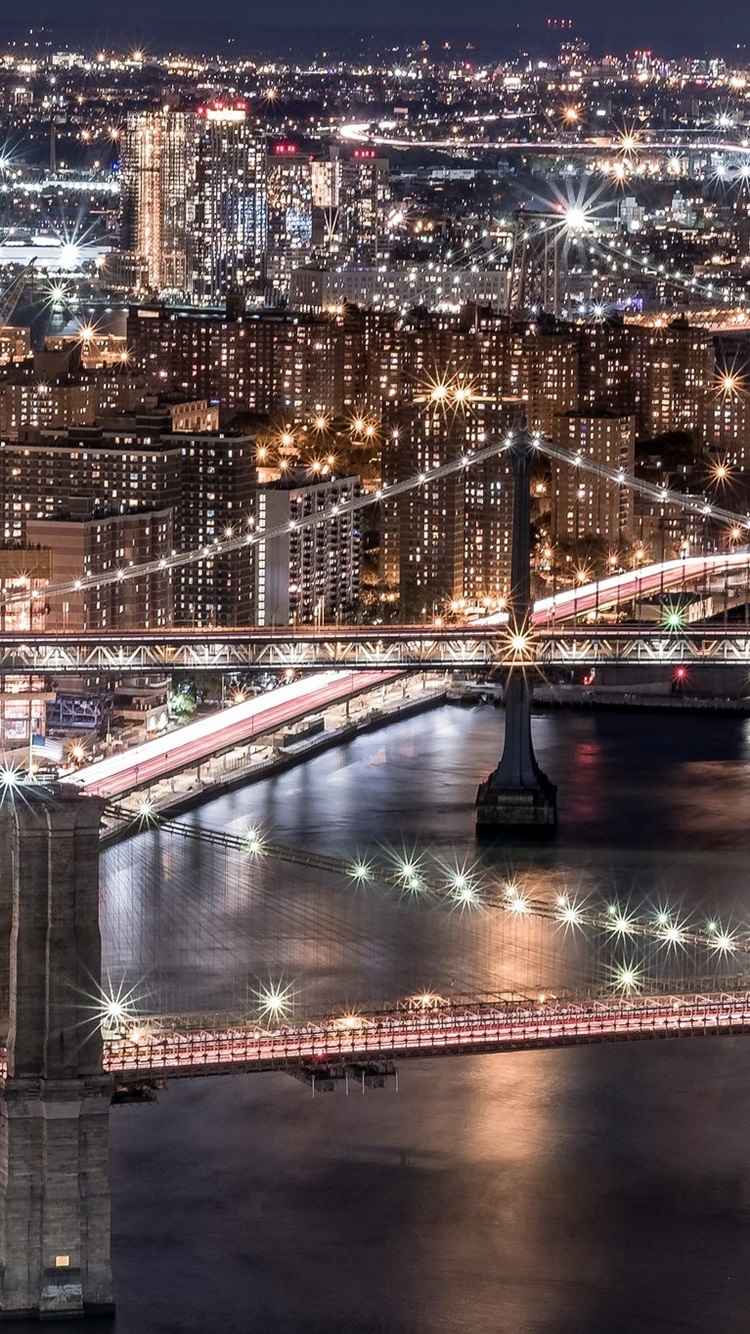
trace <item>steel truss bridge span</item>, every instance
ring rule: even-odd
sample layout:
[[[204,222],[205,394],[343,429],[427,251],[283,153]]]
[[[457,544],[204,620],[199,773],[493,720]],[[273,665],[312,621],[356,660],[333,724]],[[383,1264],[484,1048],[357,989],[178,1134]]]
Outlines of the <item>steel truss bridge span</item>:
[[[560,1004],[492,1001],[453,1006],[426,995],[423,1005],[400,1011],[350,1015],[313,1024],[266,1029],[242,1026],[191,1030],[162,1027],[158,1019],[143,1022],[105,1041],[104,1068],[123,1084],[173,1077],[276,1069],[303,1063],[322,1070],[332,1062],[363,1064],[381,1060],[541,1049],[598,1043],[699,1036],[748,1034],[750,1030],[750,992],[688,994]]]
[[[51,634],[42,637],[0,635],[0,670],[10,673],[43,674],[55,678],[84,675],[120,677],[129,674],[162,677],[178,672],[195,673],[210,671],[233,673],[253,670],[317,672],[323,670],[488,671],[494,668],[562,666],[703,664],[750,667],[750,627],[727,627],[696,623],[674,631],[659,625],[596,625],[538,628],[522,634],[513,634],[507,625],[432,627],[423,626],[257,629],[182,631],[157,631]]]

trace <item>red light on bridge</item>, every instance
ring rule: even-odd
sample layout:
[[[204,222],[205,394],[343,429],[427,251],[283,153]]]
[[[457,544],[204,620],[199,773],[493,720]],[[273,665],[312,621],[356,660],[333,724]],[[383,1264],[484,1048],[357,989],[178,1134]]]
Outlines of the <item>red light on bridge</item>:
[[[675,668],[674,675],[674,679],[681,681],[686,679],[688,673],[686,666],[679,666]]]

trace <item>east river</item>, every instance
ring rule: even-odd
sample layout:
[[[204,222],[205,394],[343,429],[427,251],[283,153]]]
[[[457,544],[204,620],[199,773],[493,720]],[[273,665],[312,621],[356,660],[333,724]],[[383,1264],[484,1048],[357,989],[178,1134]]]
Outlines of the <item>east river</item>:
[[[750,1315],[750,1038],[699,1039],[401,1063],[400,1088],[312,1097],[308,1087],[280,1073],[171,1084],[155,1105],[116,1107],[110,1119],[117,1334],[181,1331],[274,1334],[631,1334],[635,1331],[746,1332]],[[171,852],[160,835],[149,834],[104,856],[105,953],[112,970],[140,967],[152,996],[184,1006],[188,994],[217,1006],[251,993],[253,977],[285,982],[305,1006],[333,993],[352,1004],[411,985],[457,987],[537,984],[544,968],[570,969],[576,961],[543,935],[501,939],[494,908],[467,914],[423,910],[363,893],[352,910],[344,894],[287,868],[251,885],[254,919],[211,852]],[[534,720],[539,762],[559,787],[559,832],[553,844],[488,853],[485,862],[537,892],[602,893],[635,911],[666,910],[697,922],[750,923],[750,724],[733,718],[557,713]],[[269,838],[349,858],[364,851],[428,849],[447,865],[474,861],[473,804],[477,782],[497,761],[503,713],[447,707],[369,736],[203,808],[191,818],[214,828],[262,827]],[[322,923],[333,942],[326,951],[314,943]],[[181,938],[198,923],[200,946]],[[351,926],[356,936],[348,950],[341,934]],[[173,943],[167,967],[155,957]]]

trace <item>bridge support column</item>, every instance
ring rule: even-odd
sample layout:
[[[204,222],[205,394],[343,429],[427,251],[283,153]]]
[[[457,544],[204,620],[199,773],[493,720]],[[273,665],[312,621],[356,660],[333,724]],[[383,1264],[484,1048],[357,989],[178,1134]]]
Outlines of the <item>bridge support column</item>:
[[[100,801],[66,788],[23,788],[7,794],[0,808],[0,930],[10,922],[10,934],[0,937],[5,1012],[0,1015],[0,1028],[7,1037],[7,1074],[0,1087],[0,1318],[80,1315],[113,1310],[109,1246],[108,1117],[112,1086],[103,1074],[101,1036],[97,1009],[101,963],[98,898]]]
[[[533,662],[527,652],[531,627],[530,534],[530,479],[533,454],[533,441],[524,424],[516,434],[510,448],[514,482],[511,570],[511,587],[509,601],[509,637],[517,662],[511,669],[505,692],[505,735],[503,752],[499,765],[479,787],[476,800],[476,831],[479,838],[492,839],[507,834],[520,833],[549,835],[556,828],[556,788],[540,769],[534,753],[531,734],[531,688],[528,674]]]

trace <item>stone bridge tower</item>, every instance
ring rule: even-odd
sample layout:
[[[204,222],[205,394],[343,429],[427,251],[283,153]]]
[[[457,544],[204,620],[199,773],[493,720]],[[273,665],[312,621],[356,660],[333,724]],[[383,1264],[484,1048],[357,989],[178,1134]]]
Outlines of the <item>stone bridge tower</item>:
[[[99,827],[103,803],[63,784],[53,787],[7,786],[0,809],[0,1039],[6,1047],[7,1062],[0,1088],[0,1316],[65,1316],[113,1310],[109,1247],[108,1116],[112,1089],[102,1069],[102,1043],[97,1005],[101,979],[101,948],[99,926]]]

